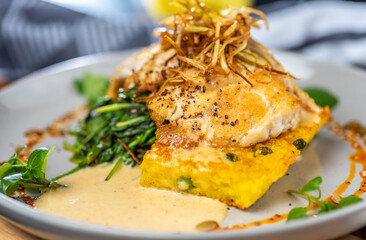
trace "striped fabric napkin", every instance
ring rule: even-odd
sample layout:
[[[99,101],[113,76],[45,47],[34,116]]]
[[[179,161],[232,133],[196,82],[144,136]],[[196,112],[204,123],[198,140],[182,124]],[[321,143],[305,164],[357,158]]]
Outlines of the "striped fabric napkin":
[[[320,59],[342,63],[352,64],[366,68],[366,2],[324,1],[312,1],[306,2],[282,1],[261,7],[263,11],[267,12],[269,23],[269,31],[262,30],[258,31],[253,31],[253,37],[266,46],[272,49],[281,49],[299,52]]]
[[[135,47],[148,45],[151,41],[151,32],[155,23],[151,20],[147,14],[135,14],[141,12],[141,2],[130,0],[119,1],[119,4],[124,4],[128,10],[123,12],[117,16],[108,16],[108,18],[99,18],[95,16],[88,15],[46,2],[38,0],[0,0],[0,80],[6,78],[10,80],[14,80],[31,72],[49,65],[75,57],[103,52],[115,51]]]

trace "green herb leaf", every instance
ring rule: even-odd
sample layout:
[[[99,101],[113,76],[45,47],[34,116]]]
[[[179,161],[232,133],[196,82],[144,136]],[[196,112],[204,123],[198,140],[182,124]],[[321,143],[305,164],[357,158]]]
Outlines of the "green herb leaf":
[[[33,177],[38,180],[41,181],[45,179],[45,168],[47,161],[47,157],[49,154],[53,149],[49,150],[46,148],[38,148],[31,153],[28,159],[27,164],[28,172],[30,172],[32,176]]]
[[[332,109],[333,108],[338,104],[338,100],[336,96],[335,96],[327,90],[323,88],[319,87],[307,87],[303,89],[303,90],[308,93],[311,98],[313,98],[316,104],[322,107],[328,106]]]
[[[8,176],[6,176],[0,180],[1,182],[0,187],[0,192],[5,193],[3,194],[9,195],[13,194],[19,187],[19,182],[22,176],[23,175],[19,173]]]
[[[290,211],[288,216],[287,221],[291,221],[297,219],[303,218],[307,218],[308,217],[307,212],[304,208],[300,207],[296,207],[296,208],[291,209],[291,211]]]
[[[355,203],[357,203],[362,201],[364,200],[360,198],[352,195],[346,197],[341,199],[339,203],[339,206],[337,207],[343,207],[351,205]]]
[[[311,180],[303,186],[301,190],[302,192],[315,191],[315,190],[319,191],[320,189],[320,185],[322,182],[322,178],[319,176]]]
[[[32,188],[40,190],[46,188],[55,188],[63,186],[55,182],[45,179],[46,166],[47,162],[47,158],[50,153],[53,149],[49,150],[46,148],[38,148],[32,152],[28,158],[27,162],[19,158],[19,154],[23,149],[19,149],[16,153],[12,155],[8,162],[3,164],[0,168],[0,192],[7,195],[11,195],[18,190],[20,186],[27,188]]]
[[[107,76],[88,73],[86,73],[80,78],[74,81],[74,85],[78,93],[79,93],[88,99],[89,105],[93,105],[97,100],[100,97],[102,97],[106,95],[108,88],[109,84],[109,80]]]
[[[7,162],[5,163],[4,164],[0,166],[0,179],[3,179],[4,176],[6,176],[7,172],[14,167],[9,163]]]
[[[338,208],[337,207],[335,204],[326,202],[321,202],[323,203],[319,205],[320,209],[321,210],[317,213],[320,214],[327,212],[332,211]]]
[[[1,180],[6,186],[5,194],[9,195],[13,194],[16,190],[18,190],[20,184],[19,183],[22,177],[22,174],[18,173],[16,174],[15,174],[5,177]]]
[[[13,164],[17,162],[19,163],[23,163],[25,164],[23,160],[20,159],[18,155],[20,154],[20,152],[26,147],[22,147],[20,148],[12,155],[8,161],[8,163]]]
[[[288,190],[288,193],[301,195],[307,198],[309,201],[308,207],[306,209],[302,208],[295,208],[291,210],[288,217],[288,221],[294,219],[301,218],[307,216],[306,212],[314,201],[319,207],[317,214],[321,214],[335,210],[339,208],[353,204],[364,200],[360,198],[352,195],[342,198],[337,207],[335,204],[324,201],[319,200],[321,196],[320,184],[322,183],[322,178],[318,176],[306,183],[300,191],[296,190]],[[316,197],[305,192],[314,191],[317,190],[320,196]]]

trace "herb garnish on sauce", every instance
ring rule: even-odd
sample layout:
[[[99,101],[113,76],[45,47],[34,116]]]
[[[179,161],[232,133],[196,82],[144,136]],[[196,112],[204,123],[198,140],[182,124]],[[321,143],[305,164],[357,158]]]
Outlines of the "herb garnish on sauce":
[[[288,190],[288,193],[293,194],[298,194],[308,199],[308,206],[304,208],[302,207],[298,207],[294,208],[290,211],[288,216],[287,221],[291,221],[296,219],[305,218],[315,214],[320,214],[331,211],[359,202],[364,201],[360,198],[352,195],[342,198],[337,204],[320,200],[321,196],[321,192],[320,185],[322,182],[322,178],[318,176],[311,180],[302,187],[301,190]],[[311,207],[314,202],[319,208],[318,210],[312,211]],[[307,192],[316,191],[318,196],[313,196]]]
[[[49,180],[45,178],[47,159],[48,155],[52,152],[53,148],[50,151],[46,148],[39,148],[34,150],[29,156],[27,162],[19,156],[24,147],[18,150],[12,155],[8,161],[0,166],[0,192],[7,195],[12,195],[21,187],[25,188],[29,188],[40,191],[49,188],[57,188],[63,186],[54,181],[53,179]]]

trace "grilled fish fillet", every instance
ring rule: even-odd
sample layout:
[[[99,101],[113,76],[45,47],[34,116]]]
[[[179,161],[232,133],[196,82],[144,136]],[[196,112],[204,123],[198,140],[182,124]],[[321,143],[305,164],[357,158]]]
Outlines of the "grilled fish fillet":
[[[295,128],[301,123],[309,120],[319,124],[320,119],[317,115],[322,111],[314,102],[295,85],[290,77],[276,76],[269,77],[267,72],[261,69],[257,69],[252,76],[247,76],[254,86],[252,87],[241,80],[238,76],[233,74],[212,76],[208,84],[205,78],[197,78],[193,81],[182,84],[164,87],[162,92],[147,102],[151,118],[158,124],[157,138],[159,143],[173,147],[181,147],[185,148],[197,146],[202,142],[215,147],[246,147],[278,136],[282,133]],[[193,79],[197,76],[193,68],[186,71],[187,77]],[[265,84],[261,81],[271,81]]]
[[[196,68],[186,67],[184,73],[188,80],[181,84],[173,84],[166,86],[157,94],[147,102],[151,117],[158,126],[157,141],[164,145],[187,148],[197,146],[202,142],[215,147],[246,147],[265,140],[276,137],[282,133],[295,128],[302,122],[311,121],[315,123],[320,123],[319,114],[321,110],[308,95],[298,88],[291,76],[276,75],[259,68],[249,67],[253,74],[243,70],[242,74],[246,76],[253,85],[249,85],[234,73],[224,74],[217,74],[209,76],[201,76]],[[138,80],[135,84],[140,92],[156,90],[156,86],[161,86],[165,79],[161,75],[161,70],[165,62],[173,56],[174,51],[162,52],[147,58],[152,49],[156,50],[158,46],[153,46],[135,56],[135,60],[128,59],[127,63],[131,65],[141,65],[132,71]],[[124,70],[115,72],[111,83],[120,87],[131,84],[128,79],[124,82],[128,66],[125,62],[119,69]],[[115,88],[111,87],[109,92],[113,93],[117,92]],[[173,67],[176,60],[171,60]],[[277,64],[281,70],[281,65]]]
[[[313,100],[295,84],[294,77],[287,73],[266,48],[250,38],[249,29],[258,22],[252,17],[252,13],[263,15],[252,9],[235,10],[226,15],[218,16],[199,4],[180,15],[176,15],[165,24],[175,31],[175,36],[167,31],[162,33],[162,41],[142,51],[121,65],[112,78],[109,94],[113,98],[118,98],[118,89],[136,87],[137,93],[150,92],[150,96],[145,99],[151,119],[157,124],[156,140],[151,149],[145,153],[142,167],[141,186],[152,187],[177,191],[184,191],[194,194],[213,198],[243,209],[248,207],[264,194],[271,185],[286,173],[289,166],[301,152],[295,143],[299,141],[303,144],[307,144],[329,118],[329,110],[316,105]],[[211,14],[210,18],[204,17]]]

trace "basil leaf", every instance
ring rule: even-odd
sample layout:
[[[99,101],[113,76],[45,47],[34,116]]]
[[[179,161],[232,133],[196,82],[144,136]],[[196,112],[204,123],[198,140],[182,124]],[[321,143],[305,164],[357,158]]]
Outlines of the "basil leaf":
[[[0,166],[0,179],[4,179],[3,178],[7,173],[9,170],[13,168],[11,164],[7,162],[5,163],[4,164]]]
[[[104,97],[107,92],[109,84],[109,78],[106,76],[88,73],[85,74],[80,78],[74,81],[74,86],[78,93],[86,97],[89,103],[89,105],[93,105],[97,100],[100,97]]]
[[[319,176],[311,180],[302,187],[301,192],[305,192],[318,190],[319,192],[320,188],[319,186],[322,182],[322,178]]]
[[[1,181],[0,188],[0,192],[5,193],[3,194],[9,195],[13,194],[19,187],[19,181],[21,180],[22,176],[22,174],[21,173],[17,173],[9,176],[5,176]]]
[[[20,182],[14,182],[16,183],[9,184],[6,189],[5,194],[9,196],[10,195],[14,193],[14,192],[18,190],[20,184],[18,183]]]
[[[320,87],[307,87],[303,89],[303,90],[308,93],[311,98],[313,98],[316,104],[322,107],[329,106],[330,109],[334,108],[338,103],[338,100],[336,96],[335,96],[327,90],[324,89]]]
[[[11,195],[18,190],[21,185],[24,188],[32,188],[36,190],[40,190],[46,188],[56,188],[65,186],[66,185],[61,185],[56,182],[48,180],[45,177],[46,168],[47,162],[47,158],[54,148],[54,146],[50,151],[46,148],[39,148],[33,151],[29,156],[27,161],[22,160],[18,155],[23,149],[19,149],[15,154],[13,154],[9,161],[0,166],[0,192],[7,195]]]
[[[307,218],[308,217],[307,212],[304,208],[300,207],[295,207],[297,208],[294,208],[290,211],[288,216],[287,221],[291,221],[297,219],[303,218]]]
[[[339,208],[354,204],[358,202],[360,202],[364,200],[360,198],[352,195],[346,197],[341,199],[339,203]]]
[[[16,160],[21,151],[26,147],[22,147],[20,148],[12,155],[8,161]]]
[[[30,155],[27,162],[27,167],[28,169],[26,173],[25,172],[25,177],[29,177],[33,176],[37,180],[41,181],[45,179],[45,168],[47,161],[47,157],[52,150],[51,148],[50,152],[47,148],[39,148],[35,150],[30,154]],[[31,176],[29,176],[29,173],[31,173]]]

